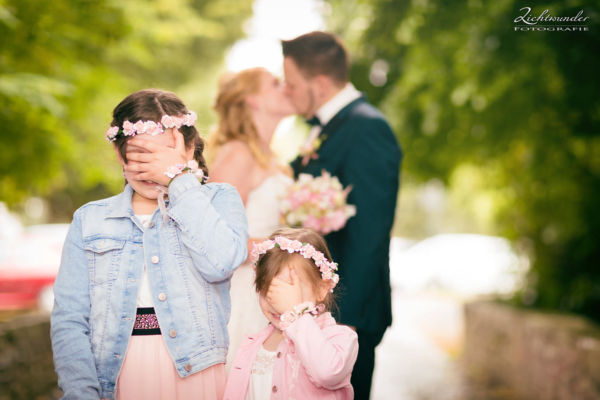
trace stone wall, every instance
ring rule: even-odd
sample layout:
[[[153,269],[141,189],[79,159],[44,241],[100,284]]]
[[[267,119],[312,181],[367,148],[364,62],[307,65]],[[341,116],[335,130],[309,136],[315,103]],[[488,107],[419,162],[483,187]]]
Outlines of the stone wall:
[[[509,306],[491,302],[473,302],[465,305],[465,334],[464,365],[466,375],[473,387],[486,387],[479,398],[485,399],[528,400],[585,400],[600,399],[600,327],[581,317],[537,312],[513,308]]]
[[[57,378],[54,370],[49,332],[50,331],[49,316],[40,314],[25,314],[0,322],[0,400],[52,400],[60,398],[61,393],[56,384]]]

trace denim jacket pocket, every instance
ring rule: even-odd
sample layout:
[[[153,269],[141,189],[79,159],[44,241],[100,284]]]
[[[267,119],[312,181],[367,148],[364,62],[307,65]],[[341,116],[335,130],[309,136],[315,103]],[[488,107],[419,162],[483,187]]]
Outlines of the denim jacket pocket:
[[[112,238],[92,238],[94,239],[84,240],[84,247],[90,268],[90,284],[93,286],[101,285],[116,279],[118,275],[118,268],[123,250],[126,241]]]

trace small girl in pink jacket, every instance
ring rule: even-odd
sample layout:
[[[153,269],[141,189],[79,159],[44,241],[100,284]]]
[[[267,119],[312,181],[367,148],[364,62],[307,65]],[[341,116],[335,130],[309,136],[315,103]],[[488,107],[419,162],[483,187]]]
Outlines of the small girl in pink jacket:
[[[247,336],[239,348],[231,367],[225,391],[224,400],[279,399],[353,399],[353,391],[349,378],[358,354],[358,341],[356,333],[347,326],[338,325],[327,309],[332,303],[332,291],[338,281],[337,266],[332,260],[323,238],[312,230],[286,228],[274,232],[268,240],[255,244],[250,257],[256,265],[256,277],[255,282],[261,308],[270,323],[265,329],[254,335]]]

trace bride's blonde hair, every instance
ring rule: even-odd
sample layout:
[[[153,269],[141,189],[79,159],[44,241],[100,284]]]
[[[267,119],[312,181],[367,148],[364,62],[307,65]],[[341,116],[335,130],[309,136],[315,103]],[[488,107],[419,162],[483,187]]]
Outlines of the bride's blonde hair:
[[[217,127],[209,135],[207,147],[207,159],[209,164],[213,162],[220,147],[226,143],[237,139],[247,144],[251,152],[259,164],[264,168],[268,168],[271,159],[259,146],[260,137],[252,118],[251,110],[246,100],[247,96],[258,93],[261,87],[262,75],[267,71],[263,68],[250,68],[237,73],[224,74],[219,81],[218,93],[213,107],[219,118]]]

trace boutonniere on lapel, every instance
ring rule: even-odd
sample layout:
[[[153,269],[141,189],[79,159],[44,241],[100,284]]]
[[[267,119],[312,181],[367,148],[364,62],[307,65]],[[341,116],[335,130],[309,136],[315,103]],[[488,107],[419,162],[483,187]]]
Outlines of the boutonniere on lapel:
[[[319,158],[317,152],[323,142],[327,137],[327,135],[323,134],[318,136],[313,140],[306,143],[302,146],[299,153],[302,157],[302,165],[305,166],[310,162],[308,161]]]

